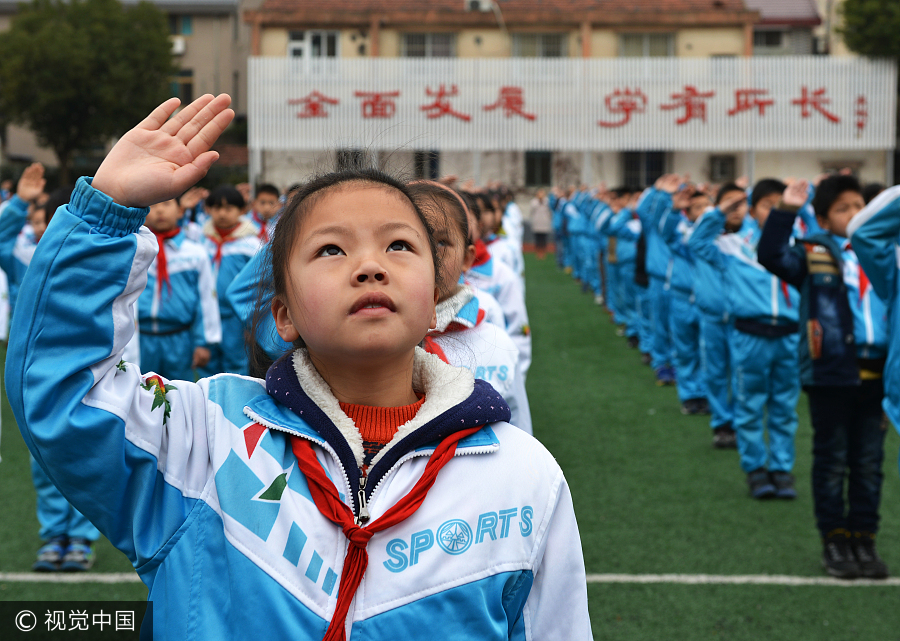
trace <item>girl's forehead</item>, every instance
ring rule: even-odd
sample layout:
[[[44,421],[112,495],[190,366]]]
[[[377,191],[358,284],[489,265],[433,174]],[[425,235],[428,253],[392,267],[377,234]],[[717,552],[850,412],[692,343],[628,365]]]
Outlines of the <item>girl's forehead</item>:
[[[425,230],[412,204],[404,194],[386,185],[375,185],[370,183],[341,184],[328,190],[317,198],[304,217],[302,226],[307,227],[330,224],[340,221],[352,221],[356,223],[362,223],[367,220],[395,220],[413,224],[418,229]]]

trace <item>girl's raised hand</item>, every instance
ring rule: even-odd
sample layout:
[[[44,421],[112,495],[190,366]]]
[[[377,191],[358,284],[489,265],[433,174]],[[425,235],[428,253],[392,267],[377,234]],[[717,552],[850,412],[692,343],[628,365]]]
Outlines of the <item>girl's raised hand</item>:
[[[180,102],[177,98],[169,99],[154,110],[147,118],[121,138],[106,157],[96,173],[92,185],[123,206],[144,207],[177,197],[203,177],[218,158],[218,153],[209,149],[234,117],[234,112],[228,107],[232,99],[225,93],[215,97],[208,94],[197,99],[170,119]]]

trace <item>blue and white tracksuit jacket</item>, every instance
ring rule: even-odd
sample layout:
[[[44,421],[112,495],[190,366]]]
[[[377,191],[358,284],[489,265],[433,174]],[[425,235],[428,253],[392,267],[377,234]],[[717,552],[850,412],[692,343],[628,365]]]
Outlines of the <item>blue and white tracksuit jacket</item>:
[[[885,301],[888,309],[888,332],[889,340],[887,360],[884,371],[884,409],[896,429],[900,430],[900,312],[898,306],[900,258],[900,185],[886,189],[874,199],[852,219],[847,228],[847,233],[858,260],[876,293]]]
[[[519,368],[524,380],[530,367],[532,350],[530,326],[521,283],[516,274],[505,264],[491,258],[484,263],[475,265],[465,273],[467,282],[493,296],[499,303],[503,310],[505,321],[504,329],[513,341],[519,351]]]
[[[639,335],[639,317],[637,311],[636,298],[635,270],[637,250],[637,242],[641,235],[642,228],[641,221],[636,217],[631,209],[624,208],[611,218],[606,230],[608,239],[615,238],[615,262],[610,263],[610,270],[614,275],[612,279],[615,299],[614,319],[616,323],[625,325],[625,332],[629,337]]]
[[[645,231],[646,253],[646,270],[650,280],[648,291],[653,330],[652,357],[651,365],[655,369],[665,366],[672,360],[673,348],[669,328],[670,286],[669,282],[672,260],[670,248],[660,234],[669,216],[679,214],[672,211],[672,195],[667,192],[651,187],[643,193],[637,207],[637,212]]]
[[[734,424],[737,434],[742,468],[748,473],[764,466],[773,471],[791,472],[795,458],[794,439],[797,427],[796,406],[800,389],[797,328],[800,303],[799,292],[764,269],[757,260],[756,247],[762,231],[755,219],[748,216],[738,232],[717,237],[724,227],[725,216],[719,209],[705,212],[693,235],[696,241],[691,245],[696,255],[710,263],[723,265],[729,317],[734,318],[734,328],[730,335],[733,374],[732,391],[735,397]],[[763,414],[769,435],[767,448],[763,433]]]
[[[276,639],[321,640],[333,613],[348,542],[340,528],[323,517],[314,504],[291,449],[290,436],[308,439],[349,508],[358,512],[362,439],[302,349],[273,365],[266,381],[225,374],[196,383],[145,378],[133,364],[119,363],[122,350],[133,329],[131,307],[142,289],[157,246],[149,231],[140,227],[148,210],[120,207],[81,179],[68,206],[56,214],[22,286],[23,310],[15,319],[16,342],[10,346],[6,374],[10,402],[29,449],[59,487],[130,558],[154,602],[154,632],[156,639],[247,639],[264,632]],[[372,462],[364,490],[371,519],[376,520],[413,488],[438,440],[457,430],[485,423],[485,428],[460,442],[455,458],[442,470],[420,509],[402,523],[374,535],[368,544],[369,564],[348,614],[348,639],[553,639],[586,641],[591,638],[583,560],[568,486],[555,460],[537,441],[505,422],[509,408],[488,384],[423,352],[417,352],[413,384],[427,396],[419,413]]]
[[[209,346],[212,356],[208,365],[200,370],[202,376],[209,376],[223,372],[247,374],[249,366],[244,338],[244,325],[225,295],[231,282],[257,252],[261,244],[255,227],[247,221],[241,221],[234,240],[223,245],[220,265],[216,265],[214,258],[217,252],[217,245],[209,238],[215,233],[212,221],[208,220],[204,226],[204,245],[209,254],[216,286],[222,329],[222,342]]]
[[[0,268],[6,273],[8,281],[10,311],[14,312],[19,287],[33,255],[36,244],[31,226],[27,225],[28,203],[15,195],[11,199],[0,205]]]
[[[193,380],[191,367],[194,348],[222,342],[222,331],[211,266],[207,252],[201,245],[186,238],[183,231],[166,241],[166,259],[169,284],[159,288],[157,278],[157,259],[153,261],[149,269],[147,285],[138,300],[138,317],[142,353],[141,369],[146,372],[155,372],[167,378]]]
[[[700,316],[694,292],[695,275],[694,258],[687,246],[695,225],[681,211],[668,213],[659,235],[670,248],[672,259],[670,283],[670,332],[674,349],[674,362],[679,400],[683,403],[690,399],[707,398],[707,391],[700,353]]]

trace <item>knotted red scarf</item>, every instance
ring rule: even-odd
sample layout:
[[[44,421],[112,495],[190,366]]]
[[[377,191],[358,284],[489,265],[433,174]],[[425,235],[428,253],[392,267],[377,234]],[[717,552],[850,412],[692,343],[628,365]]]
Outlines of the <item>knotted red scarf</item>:
[[[158,232],[152,230],[157,240],[159,248],[157,258],[157,292],[161,294],[163,282],[171,290],[167,265],[167,260],[165,250],[165,241],[178,235],[181,231],[179,227],[176,227],[171,230],[164,232]]]
[[[268,243],[269,237],[267,230],[268,221],[262,217],[254,210],[252,213],[252,219],[259,227],[258,238],[264,243]]]
[[[374,534],[398,524],[410,516],[420,507],[442,468],[453,458],[459,441],[466,437],[479,431],[482,425],[457,432],[445,438],[436,448],[429,460],[422,476],[409,493],[402,498],[377,520],[365,527],[358,526],[350,509],[340,498],[333,482],[328,478],[316,457],[311,444],[308,440],[298,437],[291,438],[293,452],[297,458],[299,468],[306,478],[310,493],[321,514],[334,523],[340,526],[350,543],[341,576],[335,613],[322,641],[345,641],[345,621],[351,603],[368,565],[367,543]]]
[[[863,270],[862,265],[857,262],[858,271],[859,289],[859,298],[861,302],[864,297],[867,289],[868,289],[870,282],[867,276]],[[852,250],[852,246],[849,242],[846,247],[847,250]]]
[[[491,255],[485,243],[480,239],[475,242],[476,255],[473,266],[479,266],[485,264],[491,259]]]
[[[217,267],[221,264],[222,254],[222,249],[225,244],[234,240],[236,240],[231,236],[240,226],[240,222],[234,226],[226,230],[223,230],[216,227],[215,230],[216,234],[208,236],[209,240],[216,244],[216,253],[214,257],[214,263]]]

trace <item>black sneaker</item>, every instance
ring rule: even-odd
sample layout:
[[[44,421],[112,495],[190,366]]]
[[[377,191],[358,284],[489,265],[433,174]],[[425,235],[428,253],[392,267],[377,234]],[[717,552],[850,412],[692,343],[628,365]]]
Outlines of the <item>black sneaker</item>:
[[[629,336],[627,339],[627,346],[632,349],[638,348],[639,344],[639,338],[636,336]]]
[[[850,532],[840,528],[828,533],[823,541],[823,553],[822,564],[828,574],[837,578],[850,579],[859,577],[861,572],[860,564],[858,563],[851,546]]]
[[[718,427],[713,430],[713,446],[718,449],[737,449],[737,444],[736,433],[730,423]]]
[[[880,579],[887,578],[889,574],[888,568],[886,564],[880,557],[875,546],[875,535],[867,532],[854,532],[850,540],[852,549],[859,566],[860,576],[865,578]]]
[[[771,473],[771,479],[775,489],[775,498],[792,500],[798,496],[794,484],[794,476],[788,472],[778,471]]]
[[[69,572],[87,571],[92,567],[94,560],[94,553],[91,540],[73,537],[71,538],[60,563],[60,571]]]
[[[710,415],[711,412],[708,400],[704,397],[698,398],[698,409],[697,414],[704,415]]]
[[[652,361],[652,356],[648,353],[642,353],[641,356],[641,360],[642,364],[646,365],[650,365]]]
[[[764,468],[759,468],[747,474],[747,482],[749,486],[750,495],[756,499],[767,499],[775,496],[776,490],[770,479],[768,471]]]
[[[64,535],[52,538],[39,548],[36,559],[32,566],[32,570],[38,572],[54,572],[59,570],[63,556],[68,545],[68,540]]]
[[[688,399],[681,405],[681,413],[684,415],[692,415],[697,414],[698,408],[696,399]]]

